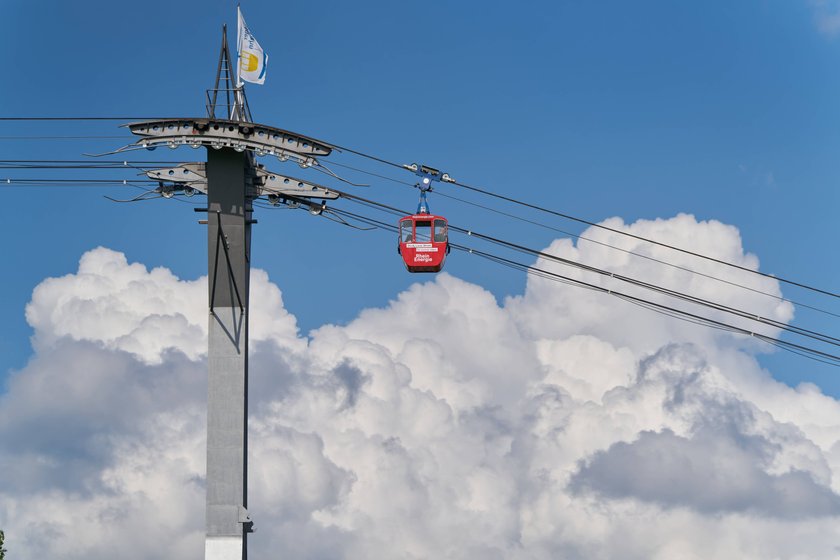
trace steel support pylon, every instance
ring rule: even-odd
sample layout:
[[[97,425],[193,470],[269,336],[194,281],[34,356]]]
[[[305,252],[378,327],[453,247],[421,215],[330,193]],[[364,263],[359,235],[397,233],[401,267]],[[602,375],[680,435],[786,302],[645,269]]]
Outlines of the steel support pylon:
[[[132,200],[142,200],[155,195],[170,199],[178,192],[189,196],[206,191],[208,207],[197,211],[207,211],[208,250],[208,379],[205,560],[245,560],[247,556],[247,536],[254,528],[247,509],[248,401],[248,327],[251,233],[253,200],[263,195],[274,201],[306,203],[312,198],[335,199],[339,194],[316,184],[270,172],[256,164],[255,155],[272,154],[282,161],[292,159],[304,167],[319,165],[316,158],[330,155],[333,146],[291,132],[253,123],[243,86],[233,84],[235,76],[224,27],[215,87],[207,91],[207,118],[156,119],[127,124],[132,133],[141,137],[137,144],[124,149],[155,149],[157,145],[207,147],[207,163],[193,162],[162,170],[149,170],[149,177],[159,181],[159,187]],[[312,206],[316,213],[324,210],[322,206]],[[164,185],[167,178],[174,183]]]
[[[206,524],[205,560],[245,560],[247,556],[247,534],[253,530],[247,509],[247,473],[248,361],[248,328],[250,253],[250,232],[252,220],[252,165],[248,156],[229,148],[218,150],[208,148],[207,174],[208,220],[208,275],[209,309]]]

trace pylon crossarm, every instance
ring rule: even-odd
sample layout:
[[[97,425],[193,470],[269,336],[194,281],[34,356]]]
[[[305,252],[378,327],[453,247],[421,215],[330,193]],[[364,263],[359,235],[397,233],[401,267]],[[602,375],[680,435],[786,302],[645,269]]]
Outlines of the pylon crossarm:
[[[195,148],[204,147],[217,149],[230,148],[240,152],[247,150],[253,151],[257,156],[272,155],[283,161],[294,158],[303,168],[317,164],[316,157],[324,157],[330,155],[333,148],[325,143],[291,132],[277,128],[248,122],[207,119],[161,119],[157,120],[130,123],[126,125],[132,133],[142,138],[127,147],[153,149],[159,146],[167,146],[173,149],[185,145]]]
[[[154,169],[145,172],[146,176],[153,180],[171,182],[179,186],[187,185],[206,195],[207,188],[206,165],[204,162],[191,162],[181,164],[175,167]]]
[[[261,168],[257,168],[257,186],[258,190],[261,195],[289,195],[302,198],[338,199],[340,195],[336,192],[331,190],[327,187],[314,183],[293,177],[276,173]]]
[[[341,195],[327,187],[308,181],[257,167],[255,185],[258,196],[269,196],[276,195],[303,198],[336,199]],[[188,197],[196,192],[207,193],[206,165],[202,162],[182,163],[176,167],[147,170],[146,174],[150,179],[173,184],[161,186],[164,191],[169,187],[169,192],[184,192]],[[167,196],[165,191],[162,196]]]

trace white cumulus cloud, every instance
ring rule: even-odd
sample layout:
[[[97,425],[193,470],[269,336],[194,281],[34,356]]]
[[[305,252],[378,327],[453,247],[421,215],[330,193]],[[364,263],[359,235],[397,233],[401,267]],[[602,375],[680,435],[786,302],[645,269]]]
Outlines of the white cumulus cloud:
[[[531,277],[523,295],[499,302],[483,288],[444,273],[409,288],[383,308],[364,310],[347,326],[326,325],[302,337],[265,272],[253,271],[252,292],[261,302],[251,316],[250,510],[257,530],[249,539],[252,555],[298,558],[757,558],[836,558],[840,494],[840,403],[809,385],[793,388],[777,383],[754,359],[762,349],[754,340],[677,321],[611,297]],[[206,303],[206,279],[183,281],[164,269],[150,269],[100,247],[83,255],[77,272],[41,282],[26,309],[36,351],[27,366],[12,376],[0,403],[0,520],[12,558],[113,558],[200,558],[203,553]],[[587,241],[556,240],[546,251],[785,321],[792,319],[793,307],[780,299],[777,282],[701,262],[702,271],[757,290],[749,291],[653,261],[664,258],[682,267],[698,261],[592,228],[584,236],[652,257],[644,260]],[[737,228],[684,216],[626,224],[615,218],[604,223],[613,228],[660,239],[754,269],[758,258],[743,251]],[[596,283],[611,281],[540,260],[539,266]]]

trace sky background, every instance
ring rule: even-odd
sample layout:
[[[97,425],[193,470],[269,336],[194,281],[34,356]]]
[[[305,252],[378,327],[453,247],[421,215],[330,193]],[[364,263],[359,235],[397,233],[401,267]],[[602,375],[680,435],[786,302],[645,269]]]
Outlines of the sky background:
[[[576,2],[534,3],[515,10],[505,3],[440,3],[394,6],[390,3],[303,5],[244,4],[245,14],[270,57],[267,85],[247,88],[255,120],[329,141],[398,162],[421,162],[441,168],[460,181],[595,221],[616,215],[627,222],[686,213],[738,226],[747,251],[759,256],[763,270],[830,290],[839,269],[831,254],[836,235],[838,119],[837,41],[833,32],[830,4],[804,2],[696,5],[653,2],[630,6],[620,2],[592,5]],[[169,116],[202,115],[204,90],[212,86],[222,22],[235,26],[234,4],[221,2],[120,4],[88,2],[83,6],[46,3],[50,18],[38,17],[42,5],[7,1],[2,42],[9,86],[0,93],[10,116]],[[112,204],[90,188],[5,190],[6,229],[17,240],[7,244],[7,263],[25,263],[11,269],[3,299],[2,370],[22,367],[29,355],[27,326],[21,313],[34,285],[46,276],[66,274],[84,250],[103,244],[151,266],[165,266],[188,278],[201,274],[205,267],[203,234],[188,206],[176,203]],[[289,212],[262,216],[254,237],[254,260],[280,284],[304,331],[328,322],[346,322],[365,306],[383,304],[416,279],[403,272],[388,235],[360,232]],[[2,124],[6,136],[120,136],[127,138],[42,141],[3,139],[4,159],[79,159],[81,154],[112,150],[129,141],[119,122],[51,123]],[[432,197],[432,209],[463,225],[540,248],[556,233],[484,214],[453,201]],[[522,276],[456,255],[446,269],[489,288],[498,298],[522,292]],[[813,380],[835,394],[840,388],[832,371],[783,358],[785,381]],[[357,193],[412,209],[417,196],[404,186],[380,180]],[[336,160],[411,182],[412,175],[340,155]],[[785,295],[827,308],[835,302],[786,289]],[[158,152],[130,154],[136,159],[178,159],[194,155]],[[534,218],[576,233],[581,228],[540,214]],[[70,177],[61,173],[7,171],[16,177]],[[834,326],[818,314],[807,325],[828,331]],[[96,178],[131,178],[131,174],[97,172]],[[268,168],[283,172],[283,163],[266,161]],[[448,186],[442,192],[472,198]],[[305,175],[288,163],[285,172]],[[372,178],[345,172],[359,181]]]
[[[545,2],[512,9],[508,3],[411,3],[244,4],[245,15],[270,57],[267,85],[247,88],[254,119],[398,162],[421,162],[441,168],[460,181],[595,221],[617,216],[628,222],[687,213],[737,226],[746,250],[758,256],[763,270],[830,290],[839,267],[830,256],[836,236],[838,123],[837,47],[830,4],[803,1],[694,4]],[[8,86],[0,92],[9,116],[163,116],[202,115],[204,90],[212,86],[222,22],[235,26],[235,6],[222,2],[145,3],[131,6],[102,2],[37,4],[5,1],[2,41]],[[118,206],[102,198],[102,189],[5,189],[8,273],[3,298],[2,371],[23,366],[29,354],[29,330],[21,314],[33,287],[44,277],[67,273],[84,250],[103,244],[151,266],[165,266],[186,278],[201,275],[205,266],[203,233],[187,205],[165,202]],[[389,237],[379,232],[363,233],[291,212],[262,215],[254,237],[253,261],[281,285],[304,331],[328,322],[346,323],[364,307],[382,305],[418,278],[404,274]],[[4,123],[3,136],[124,136],[120,138],[69,140],[1,139],[5,159],[79,159],[81,154],[115,149],[130,140],[119,122],[91,123]],[[432,197],[430,206],[456,223],[536,247],[543,247],[557,234],[490,215],[450,200]],[[522,276],[457,255],[446,266],[454,275],[480,283],[500,298],[523,291]],[[835,395],[840,388],[832,371],[783,356],[777,375],[789,382],[813,380]],[[417,196],[404,186],[345,171],[348,176],[373,184],[357,193],[412,209]],[[339,156],[334,160],[408,181],[414,177],[355,158]],[[193,153],[160,151],[131,154],[136,160],[194,158]],[[786,296],[838,311],[833,301],[784,288]],[[576,233],[580,227],[539,214],[533,218]],[[306,176],[294,165],[265,160],[268,168]],[[15,177],[70,177],[61,173],[7,171]],[[131,178],[131,174],[96,171],[73,177]],[[815,329],[831,331],[835,325],[800,313]],[[440,191],[487,203],[451,187]]]
[[[407,274],[388,233],[357,231],[299,211],[257,209],[252,264],[268,275],[255,280],[254,375],[267,394],[257,402],[251,431],[277,447],[255,448],[268,467],[254,475],[263,497],[263,518],[280,527],[258,545],[269,549],[286,535],[304,534],[297,556],[315,558],[340,548],[349,557],[376,557],[391,538],[403,538],[407,557],[454,556],[419,544],[433,538],[468,555],[604,557],[644,520],[664,519],[660,534],[640,533],[630,549],[641,558],[686,556],[792,557],[798,552],[771,538],[777,529],[815,542],[806,557],[832,557],[840,499],[832,473],[840,467],[834,436],[840,383],[836,368],[682,324],[579,290],[551,287],[486,261],[453,251],[440,278]],[[266,85],[246,87],[254,120],[394,161],[432,164],[465,183],[576,216],[645,235],[745,265],[759,260],[760,270],[836,292],[840,165],[840,6],[827,0],[783,2],[481,2],[242,3],[243,14],[269,57]],[[206,274],[206,235],[190,205],[168,200],[116,205],[102,195],[130,198],[138,191],[128,188],[6,186],[0,186],[5,255],[0,310],[0,420],[5,420],[0,465],[18,465],[1,488],[0,516],[32,559],[65,542],[11,519],[58,511],[45,521],[59,536],[76,522],[56,504],[63,498],[102,522],[109,507],[125,513],[113,534],[120,539],[142,524],[144,508],[180,500],[187,504],[171,523],[191,537],[184,541],[163,529],[156,535],[187,559],[202,526],[186,520],[203,507],[200,489],[150,493],[147,504],[107,502],[122,491],[166,488],[166,469],[185,480],[202,476],[203,320],[201,276]],[[203,116],[205,89],[212,88],[223,22],[235,33],[234,2],[30,2],[4,0],[0,28],[2,116]],[[837,317],[782,306],[611,254],[567,243],[566,236],[431,194],[430,208],[457,225],[697,293],[837,336]],[[5,122],[0,122],[1,159],[76,159],[124,146],[133,138],[115,122]],[[753,490],[718,485],[707,496],[646,484],[662,475],[646,459],[654,448],[675,459],[708,456],[721,461],[685,484],[693,488],[715,479],[714,472],[741,473]],[[417,192],[397,183],[335,167],[340,174],[371,187],[352,187],[291,164],[264,158],[266,167],[412,210]],[[407,531],[425,505],[452,504],[451,488],[427,469],[449,463],[451,449],[467,449],[468,462],[449,465],[471,481],[473,493],[455,497],[461,516]],[[583,227],[442,185],[439,191],[575,233]],[[383,498],[406,482],[399,471],[428,491],[408,497],[400,514],[353,500],[361,490]],[[6,178],[132,179],[134,171],[3,170]],[[837,299],[754,278],[754,285],[838,314]],[[721,528],[715,518],[766,547],[701,548]],[[344,152],[327,159],[411,183],[413,175]],[[450,403],[454,421],[430,402],[382,387],[404,383],[404,366],[419,389]],[[549,393],[533,394],[540,382],[562,388],[566,416],[554,418],[542,409]],[[522,434],[554,435],[533,418],[567,427],[560,451],[531,442]],[[192,161],[205,153],[184,149],[129,153],[130,159]],[[614,507],[587,532],[572,521],[600,499]],[[105,557],[113,553],[94,532],[80,537],[79,557]],[[486,548],[441,527],[475,526],[497,537]],[[283,445],[293,449],[298,464],[315,466],[303,475],[276,457]],[[362,410],[366,390],[382,402],[399,395],[392,410]],[[270,483],[283,475],[306,478],[309,494]],[[405,446],[406,464],[376,454],[394,440]],[[614,466],[637,462],[639,478],[623,480]],[[426,355],[440,373],[424,373],[410,349]],[[424,419],[422,431],[393,420],[412,414]],[[604,424],[612,426],[584,445],[586,430]],[[664,536],[694,526],[682,545]],[[652,253],[688,267],[696,262],[667,253]],[[564,473],[540,492],[536,481],[553,480],[552,463]],[[135,464],[138,448],[161,464]],[[499,447],[470,452],[481,436]],[[66,403],[48,390],[52,383],[71,394]],[[151,435],[168,417],[178,428]],[[626,392],[609,403],[604,395],[617,386]],[[121,415],[130,412],[145,420],[137,428]],[[324,412],[325,400],[335,397],[339,412]],[[183,448],[184,458],[166,455],[167,446]],[[380,488],[369,473],[387,470]],[[98,427],[113,421],[103,445]],[[481,354],[500,347],[497,363]],[[291,499],[297,514],[275,505]],[[30,403],[28,415],[10,403]],[[39,434],[21,442],[12,433]]]

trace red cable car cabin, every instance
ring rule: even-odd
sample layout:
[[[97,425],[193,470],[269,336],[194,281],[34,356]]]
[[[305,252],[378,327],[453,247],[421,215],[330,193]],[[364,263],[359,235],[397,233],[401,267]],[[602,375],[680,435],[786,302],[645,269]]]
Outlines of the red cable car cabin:
[[[439,272],[443,267],[445,258],[449,251],[448,238],[448,227],[446,218],[425,213],[418,213],[401,219],[399,223],[399,242],[398,251],[401,255],[408,271],[412,273],[432,272]]]

